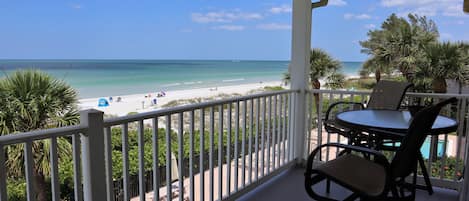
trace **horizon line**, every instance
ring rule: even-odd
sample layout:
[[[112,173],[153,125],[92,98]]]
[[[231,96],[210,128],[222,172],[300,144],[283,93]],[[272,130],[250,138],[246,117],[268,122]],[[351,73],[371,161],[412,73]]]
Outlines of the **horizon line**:
[[[75,58],[73,59],[69,58],[65,59],[43,59],[45,58],[37,59],[34,58],[30,59],[8,59],[0,58],[0,61],[71,61],[75,60],[90,61],[108,61],[113,60],[130,61],[134,60],[151,61],[241,61],[278,61],[287,62],[291,60],[273,59],[133,59],[129,58],[119,59],[108,58],[86,59],[79,59]],[[341,62],[365,62],[363,61],[354,61],[338,60]]]

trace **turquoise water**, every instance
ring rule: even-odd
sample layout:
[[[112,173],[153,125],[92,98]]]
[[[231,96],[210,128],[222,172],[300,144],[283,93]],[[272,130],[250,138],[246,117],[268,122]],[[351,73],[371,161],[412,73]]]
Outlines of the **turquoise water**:
[[[430,154],[431,139],[429,138],[427,138],[424,142],[420,150],[424,159],[428,159]],[[444,153],[443,151],[444,141],[440,141],[442,140],[438,141],[437,150],[437,157],[442,157]],[[396,146],[399,146],[400,143],[396,143]],[[391,145],[390,143],[389,145]]]
[[[1,78],[6,73],[23,68],[36,68],[48,72],[56,77],[64,80],[79,91],[80,98],[99,97],[115,95],[121,95],[151,92],[165,90],[191,89],[195,88],[210,87],[248,83],[275,81],[280,81],[284,72],[288,70],[289,61],[235,61],[227,60],[223,61],[213,60],[0,60],[0,68],[4,73],[0,75]],[[343,62],[343,72],[347,75],[357,75],[358,70],[361,66],[361,62]]]
[[[427,138],[421,148],[421,152],[424,158],[427,159],[429,158],[430,150],[431,140],[428,138]],[[437,157],[442,157],[444,153],[443,152],[444,141],[438,141],[437,150],[438,150],[437,155]]]

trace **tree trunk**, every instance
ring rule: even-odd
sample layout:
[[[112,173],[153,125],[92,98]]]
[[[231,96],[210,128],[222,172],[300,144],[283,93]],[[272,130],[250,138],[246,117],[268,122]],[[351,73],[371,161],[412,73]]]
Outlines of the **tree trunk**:
[[[380,70],[376,70],[375,72],[375,76],[376,82],[379,82],[381,79],[381,71]]]
[[[446,80],[443,78],[435,78],[434,80],[433,78],[432,84],[432,88],[435,94],[436,93],[446,93],[447,91],[447,87]]]
[[[462,94],[462,91],[464,83],[461,81],[459,81],[458,84],[458,94]]]
[[[321,114],[319,114],[319,93],[314,93],[313,96],[314,96],[316,111],[318,115],[318,118],[321,118]],[[311,84],[313,89],[320,89],[321,85],[320,81],[317,79],[313,79]]]
[[[47,184],[44,175],[34,168],[33,173],[33,174],[35,181],[35,185],[36,197],[37,201],[48,201],[47,190]]]

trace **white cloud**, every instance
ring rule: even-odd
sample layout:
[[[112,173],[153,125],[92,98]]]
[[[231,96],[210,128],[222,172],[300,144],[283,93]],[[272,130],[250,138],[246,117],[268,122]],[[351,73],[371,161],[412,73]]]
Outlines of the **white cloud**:
[[[328,5],[335,6],[343,6],[347,5],[347,2],[343,0],[329,0]]]
[[[414,13],[419,15],[432,16],[441,15],[451,17],[467,17],[462,10],[462,0],[381,0],[381,5],[384,7],[394,7],[400,9],[400,15],[406,15],[409,13]]]
[[[466,15],[462,10],[462,8],[463,6],[461,2],[460,4],[448,5],[445,10],[442,11],[444,16],[458,17],[462,17]]]
[[[267,24],[261,24],[257,25],[256,29],[269,30],[289,30],[291,29],[291,25],[287,24],[271,23]]]
[[[344,19],[348,20],[357,19],[355,20],[360,20],[371,19],[371,16],[367,14],[357,14],[347,13],[345,14],[344,15]]]
[[[190,33],[194,30],[190,29],[183,29],[181,30],[180,31],[180,32],[185,33]]]
[[[344,19],[351,19],[355,16],[353,14],[347,13],[345,14],[344,15]]]
[[[237,10],[232,12],[220,11],[216,12],[200,13],[192,13],[192,21],[196,22],[197,23],[225,23],[232,22],[240,20],[256,20],[263,19],[262,15],[258,13],[249,13],[241,12]]]
[[[356,15],[355,18],[358,19],[371,19],[371,16],[366,14],[359,14],[361,15]]]
[[[404,3],[405,1],[403,0],[381,0],[381,5],[385,7],[387,7],[400,6],[406,4]]]
[[[445,39],[448,40],[453,38],[453,35],[449,33],[441,33],[440,35],[441,39]]]
[[[80,9],[84,7],[80,4],[71,4],[70,6],[74,9]]]
[[[407,17],[409,13],[421,15],[419,16],[426,16],[430,17],[438,15],[437,14],[437,9],[434,7],[420,7],[412,10],[408,10],[401,12],[400,12],[396,15],[403,17]]]
[[[212,27],[212,29],[217,30],[234,31],[241,31],[245,29],[245,27],[240,25],[222,25],[218,26]]]
[[[270,8],[269,11],[271,13],[276,14],[287,13],[291,13],[292,11],[292,9],[290,5],[285,5],[287,4],[279,6],[278,6]]]
[[[374,24],[366,24],[364,27],[367,29],[375,29],[376,27],[376,25]]]

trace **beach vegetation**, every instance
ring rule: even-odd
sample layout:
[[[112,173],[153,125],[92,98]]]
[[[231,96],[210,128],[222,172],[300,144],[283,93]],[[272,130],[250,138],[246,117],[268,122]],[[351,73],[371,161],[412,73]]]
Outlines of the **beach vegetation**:
[[[376,84],[375,78],[367,77],[365,78],[352,78],[346,79],[344,84],[346,89],[364,90],[368,90],[373,88]]]
[[[139,113],[134,111],[132,112],[127,113],[127,116],[131,115],[135,115]]]
[[[432,78],[428,80],[431,82],[431,89],[436,93],[446,93],[447,86],[446,79],[453,79],[463,84],[469,83],[469,71],[468,64],[469,64],[467,52],[464,51],[464,44],[453,43],[447,42],[440,42],[438,43],[430,44],[425,47],[425,56],[423,61],[420,66],[419,77]]]
[[[340,73],[335,73],[333,74],[332,74],[326,78],[326,87],[330,88],[331,89],[340,89],[345,87],[345,81],[346,79],[345,75],[344,75]]]
[[[170,101],[167,103],[161,106],[163,108],[167,108],[174,107],[182,105],[194,104],[211,101],[216,100],[224,99],[241,96],[241,94],[237,93],[228,94],[224,93],[217,94],[219,95],[208,97],[200,97],[185,99],[179,99]]]
[[[73,125],[79,123],[79,116],[77,108],[77,92],[66,83],[38,70],[28,69],[30,70],[19,70],[7,75],[0,80],[0,112],[0,134],[4,135],[43,129]],[[50,164],[50,154],[51,140],[39,140],[32,143],[33,157],[33,172],[35,192],[38,201],[44,201],[48,200],[48,188],[47,181],[51,171]],[[7,174],[9,179],[16,180],[23,178],[24,166],[24,144],[17,144],[6,147],[6,157]],[[69,161],[71,154],[71,144],[64,138],[57,138],[57,149],[60,162]]]
[[[281,86],[265,86],[264,89],[266,91],[279,91],[284,90],[286,89]]]

